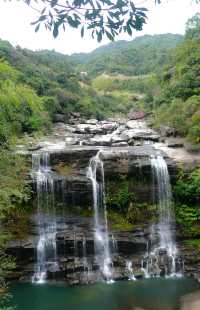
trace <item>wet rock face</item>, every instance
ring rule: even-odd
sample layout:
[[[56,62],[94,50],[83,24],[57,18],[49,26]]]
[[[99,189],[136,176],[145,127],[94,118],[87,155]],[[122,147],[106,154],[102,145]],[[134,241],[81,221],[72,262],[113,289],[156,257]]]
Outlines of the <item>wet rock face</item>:
[[[49,266],[47,274],[48,281],[64,282],[70,285],[94,283],[100,281],[105,280],[101,271],[98,259],[94,254],[94,240],[92,219],[90,218],[66,216],[64,223],[62,217],[58,218],[58,225],[59,229],[57,233],[57,256],[59,268],[55,271]],[[150,259],[146,254],[147,246],[150,236],[150,227],[146,226],[145,228],[135,229],[129,232],[111,231],[109,236],[109,240],[112,258],[112,272],[114,280],[133,279],[133,274],[136,279],[145,277],[144,269],[147,263]],[[10,279],[29,282],[34,272],[34,263],[36,258],[37,230],[36,226],[30,233],[29,240],[25,241],[16,241],[11,242],[8,249],[8,253],[16,256],[17,267]],[[196,252],[183,246],[179,246],[179,252],[182,256],[177,256],[175,261],[177,273],[179,271],[183,274],[190,277],[200,278],[200,259]],[[167,255],[165,250],[160,249],[160,252],[151,257],[151,267],[148,272],[153,276],[165,276],[169,274],[172,267],[172,259]],[[127,267],[131,264],[131,269]]]
[[[200,257],[198,248],[191,247],[186,246],[185,244],[179,243],[179,251],[180,251],[183,258],[184,264],[184,273],[186,276],[193,277],[198,280],[200,280]]]
[[[48,153],[51,172],[54,179],[57,223],[56,242],[59,268],[55,271],[49,266],[47,274],[48,279],[52,281],[64,281],[70,284],[93,283],[103,279],[98,260],[94,254],[94,235],[92,218],[81,217],[81,211],[91,211],[93,197],[91,181],[87,177],[87,169],[91,158],[101,149],[100,157],[103,161],[106,187],[113,181],[117,182],[121,178],[127,181],[129,191],[134,193],[135,202],[152,204],[152,186],[151,155],[156,156],[158,152],[166,158],[171,181],[176,179],[176,165],[161,151],[156,150],[153,143],[159,140],[159,135],[153,130],[148,128],[144,122],[121,120],[110,120],[102,122],[93,119],[88,121],[78,120],[82,123],[74,122],[70,124],[57,123],[52,140],[40,142],[37,147],[30,150],[29,155],[35,152]],[[131,231],[110,231],[109,240],[112,257],[113,279],[126,279],[131,278],[132,272],[127,266],[131,267],[136,278],[144,277],[144,272],[141,268],[141,262],[145,255],[147,242],[150,238],[150,229],[151,223],[146,222],[141,223],[139,230],[135,228]],[[34,272],[34,264],[36,260],[36,249],[38,241],[38,227],[34,224],[38,221],[33,217],[29,233],[28,240],[10,243],[7,251],[17,257],[17,269],[13,278],[29,281]],[[172,263],[164,252],[160,252],[158,261],[152,257],[155,262],[152,266],[152,275],[159,275],[163,276],[167,274],[166,265],[170,267]],[[186,262],[185,271],[187,275],[197,275],[198,273],[195,263],[200,264],[186,252],[185,256]],[[72,209],[76,211],[80,215],[72,217]]]
[[[95,256],[94,243],[93,221],[92,218],[86,218],[78,216],[70,216],[65,215],[65,221],[64,217],[58,214],[57,216],[58,230],[56,237],[58,266],[57,270],[52,269],[49,264],[47,275],[48,281],[63,281],[71,285],[87,283],[93,283],[104,280],[104,276],[100,270],[99,259]],[[130,232],[110,232],[109,237],[109,245],[112,257],[112,268],[113,278],[117,280],[122,279],[128,279],[129,273],[126,268],[127,260],[130,260],[134,266],[134,271],[138,277],[142,277],[141,264],[141,259],[146,247],[147,230],[136,229]],[[16,257],[17,267],[11,279],[16,279],[20,281],[30,281],[34,273],[34,265],[36,258],[36,249],[38,238],[37,232],[38,228],[32,224],[32,230],[30,231],[29,240],[23,241],[11,241],[8,247],[8,253]],[[32,221],[37,222],[33,217]]]

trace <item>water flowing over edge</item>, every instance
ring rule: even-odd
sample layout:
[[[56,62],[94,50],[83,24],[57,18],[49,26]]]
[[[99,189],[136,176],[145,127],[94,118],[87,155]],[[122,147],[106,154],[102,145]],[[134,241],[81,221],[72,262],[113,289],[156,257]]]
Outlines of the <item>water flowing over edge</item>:
[[[163,275],[171,277],[178,277],[182,276],[180,262],[177,262],[177,258],[178,252],[174,236],[174,218],[173,203],[171,187],[167,164],[165,160],[161,155],[153,156],[152,155],[151,160],[153,195],[154,204],[156,204],[158,208],[158,225],[152,225],[152,230],[150,244],[147,241],[147,247],[146,254],[144,258],[141,263],[141,268],[146,278]],[[162,269],[160,269],[160,265],[163,265]],[[177,273],[177,267],[179,270]]]
[[[32,278],[32,282],[41,284],[46,282],[47,272],[49,268],[56,271],[58,269],[57,256],[57,249],[56,240],[57,226],[55,212],[54,189],[54,181],[51,170],[49,164],[49,153],[36,153],[32,155],[32,178],[36,181],[37,201],[37,218],[39,230],[39,238],[37,244],[37,260],[35,264],[35,272]]]
[[[108,228],[107,211],[105,197],[105,184],[104,169],[103,162],[100,157],[102,151],[100,150],[95,156],[90,159],[90,161],[87,172],[87,177],[91,180],[93,192],[93,197],[94,219],[94,233],[95,251],[96,259],[100,266],[101,271],[107,282],[113,282],[112,275],[112,261],[110,253]],[[97,179],[100,178],[100,180]]]

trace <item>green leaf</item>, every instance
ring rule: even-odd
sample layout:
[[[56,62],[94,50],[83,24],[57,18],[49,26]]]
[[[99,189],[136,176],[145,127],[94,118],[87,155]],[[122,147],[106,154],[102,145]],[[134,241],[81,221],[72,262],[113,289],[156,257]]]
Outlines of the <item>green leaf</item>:
[[[127,24],[127,28],[125,29],[127,29],[127,33],[130,35],[132,35],[132,30],[129,24]]]
[[[41,15],[38,20],[39,21],[45,21],[43,20],[47,19],[47,15]]]
[[[100,31],[101,32],[97,32],[97,41],[100,42],[101,42],[102,38],[102,32]]]
[[[84,25],[81,29],[81,37],[84,37]]]
[[[106,35],[107,36],[109,40],[114,41],[114,37],[107,31],[105,31]]]
[[[57,5],[58,1],[59,0],[51,0],[51,4],[50,2],[51,7],[53,7]]]
[[[35,31],[36,32],[38,32],[40,27],[40,23],[36,26]]]
[[[59,31],[58,32],[58,27],[59,27],[57,23],[54,23],[53,35],[55,39],[58,35]]]

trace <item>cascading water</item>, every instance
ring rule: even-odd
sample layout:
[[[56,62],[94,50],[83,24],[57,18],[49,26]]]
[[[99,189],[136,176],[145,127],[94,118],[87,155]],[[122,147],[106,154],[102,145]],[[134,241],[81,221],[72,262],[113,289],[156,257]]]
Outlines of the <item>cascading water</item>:
[[[172,198],[170,179],[166,162],[162,156],[160,155],[151,158],[151,163],[153,180],[154,196],[154,200],[158,207],[159,217],[157,226],[152,228],[152,237],[153,239],[151,248],[148,247],[146,255],[142,263],[142,270],[144,271],[145,277],[158,276],[162,274],[168,276],[168,275],[172,276],[176,275],[176,260],[177,250],[176,245],[173,234],[174,226],[174,218]],[[158,236],[158,242],[155,241],[156,237],[155,236],[157,230]]]
[[[166,162],[162,156],[158,156],[156,157],[152,157],[151,162],[154,184],[155,188],[157,185],[157,198],[159,209],[159,216],[158,231],[159,235],[160,247],[166,249],[168,254],[171,256],[175,255],[177,251],[173,236],[173,231],[172,233],[173,228],[174,216],[172,206],[172,198],[171,187],[168,170]]]
[[[107,212],[105,200],[105,187],[104,170],[103,163],[100,157],[101,151],[99,151],[95,156],[91,158],[88,169],[87,173],[87,177],[91,180],[92,184],[93,194],[94,220],[94,234],[95,252],[96,258],[100,266],[100,270],[107,281],[112,281],[112,270],[111,266],[112,262],[110,253],[109,242],[108,228],[107,217]],[[100,182],[96,179],[99,172]]]
[[[37,283],[44,283],[46,279],[48,270],[56,271],[57,267],[57,260],[56,237],[57,227],[54,206],[54,182],[51,170],[49,166],[49,153],[36,153],[32,155],[32,177],[36,183],[37,197],[37,203],[38,207],[37,214],[37,218],[39,230],[39,237],[37,245],[37,261],[35,265],[35,272],[32,278],[32,282]]]
[[[136,281],[136,278],[135,278],[133,270],[133,266],[132,261],[128,260],[126,262],[126,270],[128,274],[128,279],[134,281]]]

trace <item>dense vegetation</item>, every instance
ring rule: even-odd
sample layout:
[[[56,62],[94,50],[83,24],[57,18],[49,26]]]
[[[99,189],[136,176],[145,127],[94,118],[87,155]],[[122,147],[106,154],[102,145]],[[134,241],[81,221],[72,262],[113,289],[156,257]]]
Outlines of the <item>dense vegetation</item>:
[[[74,71],[75,65],[74,61],[77,57],[70,57],[51,51],[34,52],[18,47],[14,48],[12,45],[5,41],[0,41],[0,86],[1,90],[0,97],[1,108],[0,113],[0,143],[6,143],[13,135],[19,135],[25,132],[29,134],[48,129],[51,125],[51,121],[55,120],[57,113],[62,114],[64,119],[67,120],[73,112],[78,112],[87,117],[96,117],[100,119],[104,117],[119,113],[126,113],[134,104],[134,92],[138,93],[143,93],[148,83],[144,84],[144,79],[124,80],[120,77],[112,81],[108,79],[103,83],[104,76],[93,82],[86,76],[83,76],[78,72],[79,66]],[[100,48],[93,53],[106,65],[108,72],[123,73],[128,74],[127,70],[132,70],[133,74],[150,73],[154,71],[167,61],[169,49],[182,40],[181,36],[173,35],[162,35],[160,36],[146,36],[136,39],[131,42],[122,42],[112,43],[104,48]],[[84,65],[96,74],[105,70],[97,70],[98,64],[92,52],[91,59],[94,63],[93,67],[90,62]],[[117,71],[113,68],[117,64],[116,57],[121,58]],[[109,60],[108,65],[105,60],[105,52]],[[141,46],[145,52],[141,53]],[[103,90],[100,84],[104,83]],[[122,92],[124,89],[126,93]]]
[[[200,95],[199,97],[200,83],[199,67],[200,61],[200,38],[199,34],[200,26],[200,15],[198,14],[188,21],[186,29],[186,34],[183,42],[177,46],[173,52],[170,63],[165,67],[161,74],[156,76],[157,82],[156,91],[152,88],[146,95],[145,102],[147,109],[154,109],[155,113],[155,123],[158,127],[161,124],[169,125],[175,128],[178,135],[185,136],[194,144],[200,144]],[[157,95],[153,94],[153,90]]]
[[[159,71],[170,59],[170,55],[169,51],[182,41],[182,35],[164,34],[166,35],[156,35],[152,36],[148,35],[136,38],[130,42],[126,41],[122,41],[114,42],[99,48],[89,54],[73,54],[71,58],[80,64],[79,69],[88,72],[92,76],[96,76],[103,73],[111,74],[136,75],[141,75]]]
[[[200,252],[200,224],[199,226],[200,220],[200,168],[195,168],[191,173],[184,173],[181,169],[180,171],[178,179],[174,188],[175,207],[176,219],[177,224],[179,228],[180,235],[183,240],[185,240],[185,244],[197,248]]]

